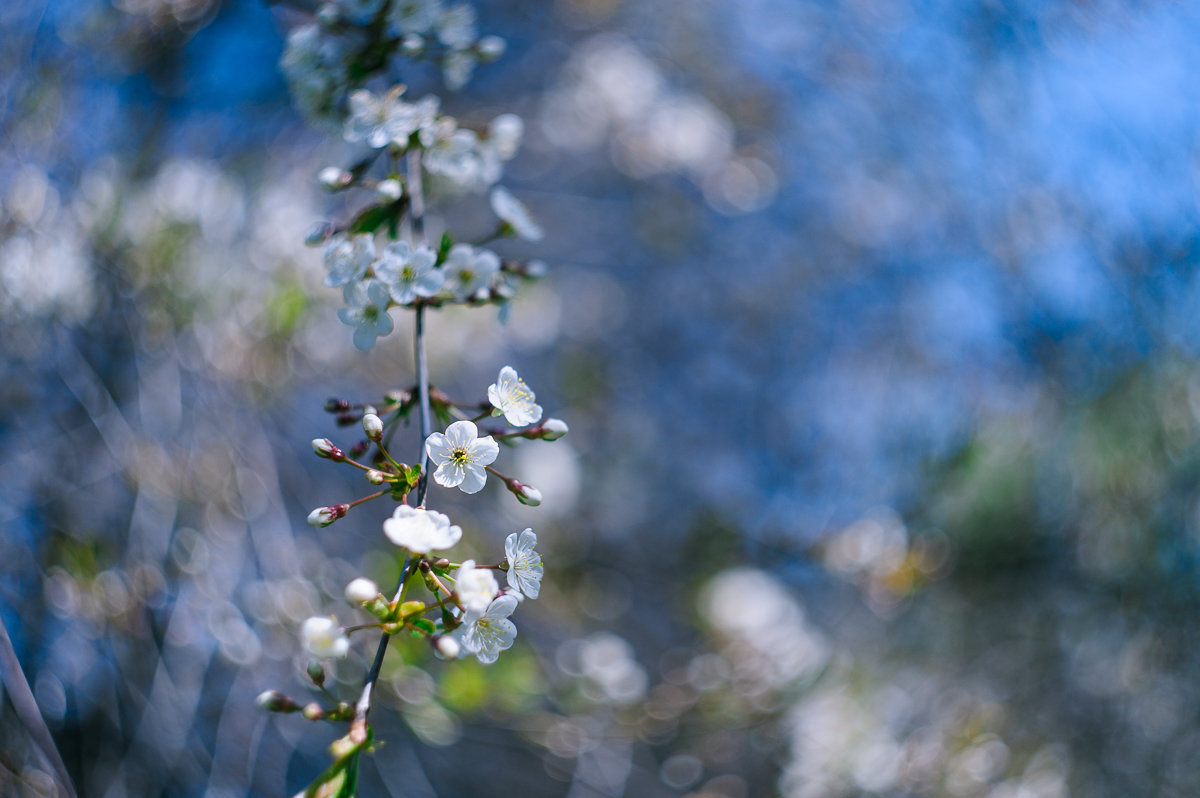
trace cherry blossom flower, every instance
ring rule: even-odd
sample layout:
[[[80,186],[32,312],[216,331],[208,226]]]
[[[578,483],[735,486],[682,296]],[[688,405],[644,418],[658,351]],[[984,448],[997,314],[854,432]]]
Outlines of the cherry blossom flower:
[[[318,659],[339,658],[345,657],[350,647],[350,641],[344,634],[342,629],[335,619],[331,617],[315,616],[307,619],[303,624],[300,631],[301,640],[310,654]]]
[[[338,318],[346,325],[355,327],[353,338],[354,345],[359,349],[365,351],[373,347],[377,338],[392,332],[393,322],[387,311],[390,300],[387,289],[375,279],[346,284],[342,293],[349,307],[338,309]]]
[[[468,618],[477,617],[485,611],[499,591],[499,585],[490,569],[476,568],[474,560],[467,560],[462,563],[456,575],[455,593]]]
[[[499,273],[500,263],[497,254],[485,249],[478,249],[466,244],[458,244],[451,248],[443,269],[445,276],[445,287],[458,299],[468,299],[481,290],[489,287],[494,276]]]
[[[450,524],[450,519],[444,514],[400,504],[395,510],[393,516],[383,522],[383,532],[391,542],[415,554],[427,554],[432,551],[438,551],[451,548],[461,539],[462,530],[459,526]]]
[[[535,402],[535,394],[511,366],[504,366],[499,373],[497,382],[490,385],[487,391],[488,399],[495,409],[494,415],[503,414],[508,422],[514,426],[526,426],[542,419],[543,408]]]
[[[480,491],[485,484],[487,475],[484,466],[491,464],[498,455],[499,447],[490,435],[479,439],[477,427],[472,421],[456,421],[448,427],[445,433],[433,433],[426,439],[426,450],[431,460],[438,466],[433,476],[438,484],[449,488],[458,487],[465,493],[471,494]]]
[[[508,594],[504,594],[495,598],[479,616],[470,619],[457,631],[463,648],[474,655],[483,664],[491,664],[497,660],[500,652],[511,647],[517,635],[517,630],[514,624],[508,619],[518,605],[518,597]]]
[[[540,584],[543,577],[543,567],[542,560],[535,548],[538,538],[531,528],[527,528],[522,532],[508,535],[505,542],[505,550],[509,568],[507,572],[508,585],[530,598],[536,599],[540,591]]]
[[[343,137],[350,143],[364,142],[369,146],[376,149],[386,146],[391,139],[389,128],[389,122],[404,90],[404,86],[397,86],[381,97],[377,97],[365,88],[350,93],[348,100],[350,115],[345,124]]]
[[[409,305],[418,297],[431,297],[440,290],[445,279],[444,271],[434,268],[437,256],[428,246],[421,246],[415,249],[406,241],[398,241],[388,245],[374,268],[377,276],[387,287],[393,300],[400,305]]]
[[[513,196],[506,188],[500,186],[493,188],[490,197],[490,204],[496,216],[520,238],[531,241],[538,241],[542,239],[544,234],[539,224],[534,220],[527,207]]]
[[[358,235],[351,238],[342,233],[329,238],[324,251],[324,262],[328,273],[324,281],[328,287],[343,286],[362,279],[375,257],[374,239],[369,235]]]

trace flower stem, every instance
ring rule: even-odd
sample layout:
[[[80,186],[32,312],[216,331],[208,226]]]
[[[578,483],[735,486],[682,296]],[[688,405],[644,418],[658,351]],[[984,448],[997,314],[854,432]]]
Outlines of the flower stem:
[[[425,341],[424,304],[417,304],[415,311],[415,325],[414,344],[417,375],[417,391],[420,410],[420,451],[418,462],[422,465],[417,490],[417,505],[423,505],[427,488],[428,457],[424,443],[432,429],[430,402],[429,373]],[[351,736],[366,740],[366,721],[370,708],[373,688],[378,679],[390,638],[387,634],[381,636],[374,660],[365,680],[351,727]],[[410,217],[414,237],[419,245],[425,242],[424,219],[424,203],[422,189],[420,152],[414,148],[408,152],[407,181],[410,194]],[[393,602],[398,604],[401,600],[415,560],[409,556],[404,563]]]

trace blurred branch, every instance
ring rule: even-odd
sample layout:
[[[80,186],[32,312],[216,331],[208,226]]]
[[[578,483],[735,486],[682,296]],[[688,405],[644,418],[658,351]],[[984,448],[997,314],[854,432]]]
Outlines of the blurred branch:
[[[2,617],[0,617],[0,679],[9,695],[19,718],[29,731],[43,754],[54,769],[60,795],[70,798],[76,798],[76,793],[64,764],[37,705],[19,662]]]

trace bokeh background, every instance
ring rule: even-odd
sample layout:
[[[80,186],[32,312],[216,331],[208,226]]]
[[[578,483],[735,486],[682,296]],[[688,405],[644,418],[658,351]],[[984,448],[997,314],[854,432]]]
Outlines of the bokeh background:
[[[498,556],[504,534],[534,525],[548,570],[543,597],[520,608],[518,644],[491,667],[436,662],[418,645],[392,650],[374,718],[384,745],[363,763],[362,794],[373,796],[960,796],[1042,798],[1200,794],[1200,418],[1198,233],[1200,8],[1185,3],[865,0],[560,0],[481,3],[481,29],[507,38],[509,52],[445,105],[468,123],[513,110],[527,121],[526,145],[504,180],[548,228],[542,244],[506,244],[505,255],[541,257],[551,269],[499,325],[493,309],[442,313],[431,323],[433,380],[455,396],[480,396],[500,365],[514,364],[571,435],[502,454],[547,500],[528,510],[494,484],[474,502],[435,487],[430,500],[466,528],[479,556]],[[73,780],[88,797],[292,795],[322,770],[335,728],[259,711],[252,699],[268,687],[307,699],[296,627],[314,612],[354,618],[340,592],[354,575],[394,581],[398,565],[373,506],[323,530],[303,522],[310,508],[359,496],[359,481],[310,453],[310,438],[355,439],[320,408],[330,394],[366,401],[413,382],[406,319],[367,356],[354,350],[305,231],[344,208],[315,184],[321,167],[349,162],[356,150],[308,126],[291,106],[277,60],[302,11],[243,0],[13,0],[0,8],[0,612]],[[0,793],[50,795],[49,771],[6,697],[0,706]],[[330,677],[352,694],[375,642],[365,638]],[[477,198],[433,223],[483,231],[487,204]],[[413,89],[442,91],[431,71],[415,71]]]

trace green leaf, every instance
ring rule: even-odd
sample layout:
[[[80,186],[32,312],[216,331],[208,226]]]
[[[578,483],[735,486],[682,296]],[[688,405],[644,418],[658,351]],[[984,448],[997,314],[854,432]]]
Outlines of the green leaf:
[[[393,215],[392,207],[371,206],[360,213],[351,224],[348,230],[352,233],[373,233]]]

